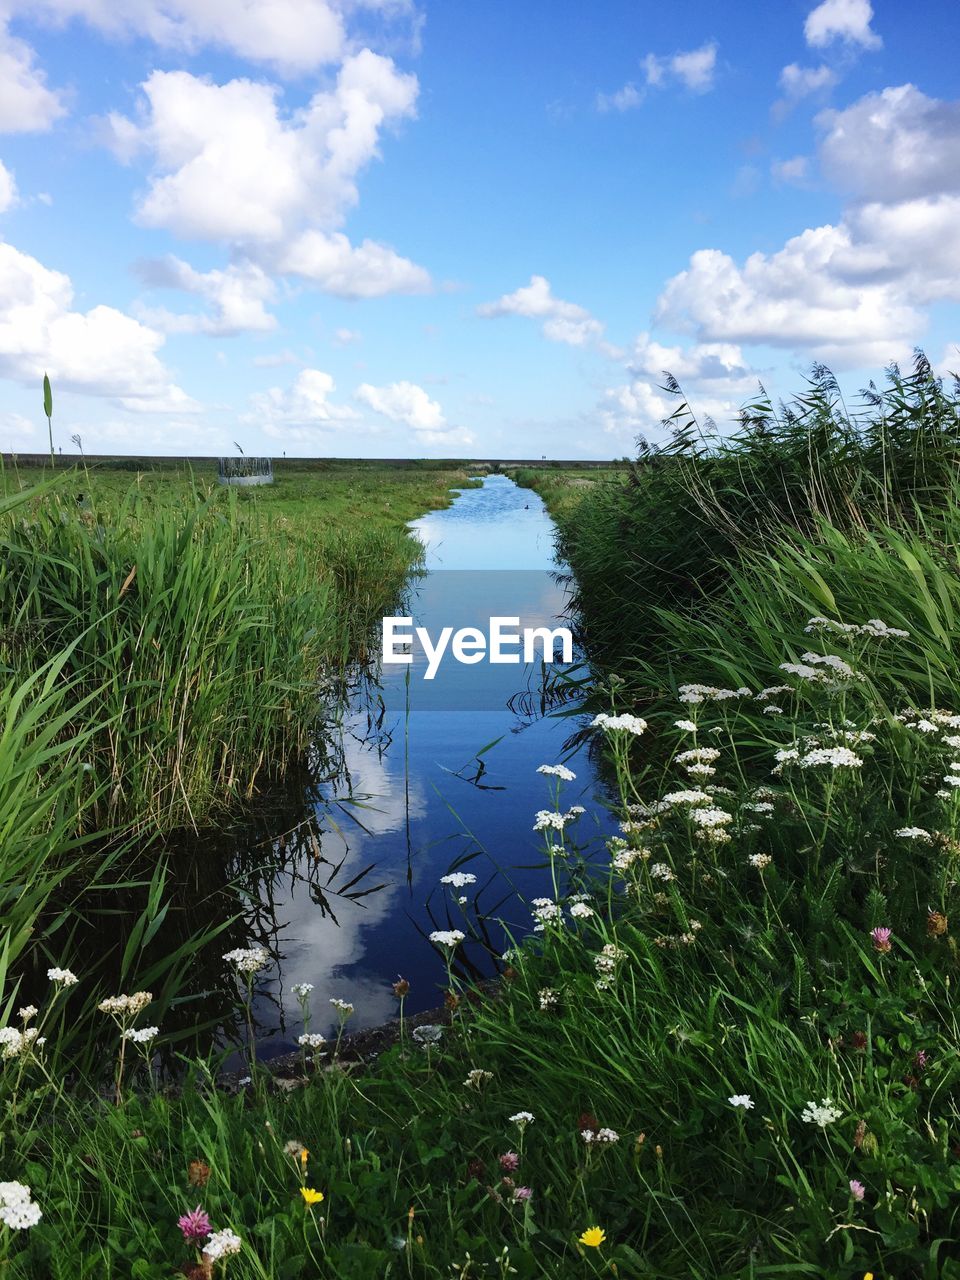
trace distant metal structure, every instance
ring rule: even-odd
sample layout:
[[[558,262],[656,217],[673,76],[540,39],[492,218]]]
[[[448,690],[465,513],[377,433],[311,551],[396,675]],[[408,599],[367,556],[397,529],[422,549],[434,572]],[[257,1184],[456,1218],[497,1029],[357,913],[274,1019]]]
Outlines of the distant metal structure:
[[[238,457],[222,457],[218,459],[218,478],[220,483],[238,486],[246,486],[272,484],[274,479],[272,458],[240,456]]]

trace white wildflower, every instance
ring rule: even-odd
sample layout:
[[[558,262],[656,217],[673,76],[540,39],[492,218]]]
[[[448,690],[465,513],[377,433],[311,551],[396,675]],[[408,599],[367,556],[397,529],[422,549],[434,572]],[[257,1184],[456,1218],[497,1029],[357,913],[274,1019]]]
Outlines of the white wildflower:
[[[692,822],[699,827],[708,828],[713,828],[725,826],[733,821],[732,815],[718,808],[711,807],[709,808],[694,808],[689,816]]]
[[[415,1041],[423,1048],[439,1043],[443,1033],[443,1027],[435,1024],[425,1024],[415,1028],[412,1034]]]
[[[650,873],[653,878],[666,882],[674,881],[676,877],[672,869],[665,863],[659,862],[652,865],[650,869]]]
[[[748,857],[749,864],[754,867],[762,870],[772,863],[772,859],[771,855],[763,853],[754,853]]]
[[[314,984],[310,983],[294,983],[291,989],[294,995],[301,999],[306,998],[314,989]]]
[[[494,1074],[487,1070],[476,1068],[469,1071],[464,1081],[464,1086],[480,1091],[484,1086],[488,1082],[494,1078]]]
[[[675,757],[676,763],[683,764],[690,762],[696,762],[711,763],[717,760],[721,753],[719,749],[707,747],[699,747],[686,750]]]
[[[733,1095],[728,1098],[729,1104],[734,1107],[749,1110],[754,1108],[755,1104],[750,1095],[746,1094]]]
[[[569,912],[572,917],[580,919],[589,918],[595,914],[594,909],[588,904],[584,902],[577,902],[569,907]]]
[[[246,974],[253,974],[266,966],[269,962],[269,956],[266,950],[260,947],[251,948],[237,948],[223,955],[223,959],[233,964],[239,973]]]
[[[558,777],[563,781],[572,781],[576,779],[576,774],[564,765],[548,765],[544,764],[537,768],[537,773],[545,775]]]
[[[541,810],[536,813],[535,818],[534,830],[539,831],[547,829],[556,829],[562,831],[565,824],[565,819],[563,815],[553,811]]]
[[[513,1123],[514,1123],[523,1131],[527,1126],[535,1121],[535,1116],[528,1111],[521,1110],[508,1118]]]
[[[116,1016],[135,1016],[141,1012],[153,1001],[153,993],[140,991],[129,995],[120,995],[106,998],[97,1005],[99,1011]]]
[[[18,1230],[28,1229],[36,1225],[42,1216],[40,1208],[32,1200],[32,1193],[30,1187],[17,1181],[0,1182],[0,1223],[11,1229]]]
[[[441,877],[440,883],[446,885],[450,885],[456,888],[462,888],[476,883],[477,877],[471,873],[459,872],[454,872]]]
[[[210,1235],[202,1248],[205,1258],[214,1262],[228,1256],[238,1254],[242,1247],[241,1238],[229,1228],[225,1228]]]
[[[697,732],[697,726],[695,722],[687,719],[681,719],[674,722],[674,727],[675,727],[685,732]]]
[[[76,984],[80,980],[68,969],[54,967],[47,970],[47,978],[65,988]]]
[[[321,1034],[317,1033],[303,1033],[298,1038],[298,1044],[303,1047],[316,1049],[326,1043],[325,1037]]]
[[[445,948],[454,949],[465,940],[465,935],[462,931],[454,929],[455,930],[440,930],[431,932],[429,936],[430,940],[436,944]]]
[[[804,1122],[815,1124],[824,1129],[842,1117],[842,1111],[828,1098],[823,1098],[819,1104],[812,1101],[808,1102],[803,1111],[801,1117]]]
[[[630,714],[623,714],[612,716],[605,713],[599,713],[591,723],[591,727],[597,727],[612,731],[622,730],[638,736],[644,733],[648,723],[641,718]]]
[[[933,838],[929,832],[922,828],[909,826],[898,829],[894,832],[895,836],[901,838],[915,840],[925,843],[931,843]]]
[[[337,1012],[338,1016],[345,1021],[354,1013],[355,1009],[354,1005],[350,1002],[344,1000],[335,996],[334,998],[329,998],[329,1002]]]
[[[842,747],[816,749],[801,757],[799,763],[802,768],[814,767],[821,765],[828,765],[833,768],[845,767],[858,768],[863,765],[863,760],[848,748]]]
[[[559,1002],[559,994],[554,988],[544,987],[538,991],[539,1006],[542,1011],[546,1011],[556,1008]]]
[[[136,1044],[148,1044],[159,1035],[159,1028],[155,1026],[151,1026],[140,1029],[128,1029],[123,1032],[123,1038],[128,1040]]]

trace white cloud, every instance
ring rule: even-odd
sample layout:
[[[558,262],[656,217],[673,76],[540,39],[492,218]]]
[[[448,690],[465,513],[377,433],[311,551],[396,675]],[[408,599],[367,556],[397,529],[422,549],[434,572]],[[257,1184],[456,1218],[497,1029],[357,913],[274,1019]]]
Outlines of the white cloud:
[[[833,87],[837,82],[837,73],[823,63],[817,67],[802,67],[794,62],[783,68],[778,82],[785,95],[792,99],[800,99]]]
[[[14,174],[0,161],[0,213],[5,212],[14,207],[18,201],[18,194]]]
[[[362,336],[360,332],[346,328],[339,328],[335,331],[334,338],[335,345],[342,347],[362,341]]]
[[[190,238],[260,243],[285,242],[305,224],[335,226],[357,199],[356,177],[377,153],[380,130],[386,123],[413,115],[418,88],[415,76],[399,73],[391,61],[365,50],[344,60],[333,89],[315,94],[305,108],[289,116],[280,115],[276,86],[239,79],[220,85],[182,71],[152,73],[142,87],[147,101],[138,123],[113,113],[107,121],[114,149],[124,159],[143,149],[151,155],[155,170],[137,210],[138,222]]]
[[[394,421],[403,423],[418,431],[443,434],[448,428],[442,409],[438,402],[431,399],[422,387],[407,381],[400,381],[381,387],[363,383],[356,389],[356,398],[378,413]]]
[[[867,284],[846,279],[843,265],[853,247],[850,227],[829,225],[801,232],[775,254],[754,253],[741,267],[728,255],[712,248],[694,252],[687,269],[670,279],[657,302],[657,318],[682,329],[692,329],[700,342],[723,341],[770,345],[806,352],[839,368],[882,363],[903,353],[907,335],[918,333],[922,319],[915,306],[889,283]]]
[[[315,368],[302,369],[290,388],[274,387],[250,397],[251,410],[239,417],[243,424],[261,428],[268,435],[275,437],[308,440],[311,436],[291,434],[291,430],[304,429],[310,433],[334,430],[339,425],[356,422],[360,415],[351,406],[331,403],[330,398],[336,384],[330,374]]]
[[[774,161],[771,165],[771,175],[777,184],[802,185],[807,182],[809,175],[809,158],[805,156],[797,156],[783,161]]]
[[[174,314],[165,310],[143,309],[141,318],[167,333],[197,333],[228,336],[246,332],[266,332],[276,328],[276,318],[266,311],[265,304],[275,299],[276,286],[262,268],[251,262],[232,264],[225,269],[200,273],[172,254],[163,259],[137,263],[138,274],[148,287],[178,289],[201,298],[211,306],[210,314]]]
[[[35,64],[33,50],[23,41],[10,35],[6,28],[6,17],[0,17],[0,132],[36,132],[48,130],[66,111],[60,94],[47,88],[44,74]]]
[[[323,0],[122,0],[6,0],[7,11],[34,21],[41,19],[60,23],[80,18],[109,37],[146,37],[161,46],[193,54],[206,45],[223,48],[248,60],[270,64],[292,74],[303,73],[339,59],[344,47],[345,33],[339,5]]]
[[[716,68],[717,46],[715,42],[708,42],[699,48],[666,56],[648,54],[641,60],[646,86],[654,89],[666,87],[669,83],[679,83],[694,93],[704,93],[713,88]],[[610,94],[598,93],[596,97],[596,109],[602,112],[616,111],[622,112],[638,107],[644,100],[646,92],[632,81]]]
[[[199,407],[175,384],[157,354],[164,336],[116,309],[100,305],[86,312],[72,311],[73,289],[68,276],[43,266],[39,261],[7,244],[0,244],[0,375],[38,386],[45,370],[64,389],[116,398],[126,407],[140,411],[191,411]]]
[[[688,267],[668,282],[658,301],[658,318],[694,333],[700,342],[724,341],[779,346],[822,360],[839,368],[873,366],[906,356],[923,335],[928,305],[960,298],[960,115],[960,103],[929,99],[910,84],[869,94],[842,111],[823,112],[818,119],[822,134],[819,149],[821,168],[854,198],[837,223],[804,230],[775,254],[754,253],[741,265],[718,249],[702,249],[692,256]]]
[[[813,47],[824,47],[837,40],[875,50],[882,46],[882,39],[870,28],[873,12],[871,0],[824,0],[807,15],[804,27],[806,42]]]
[[[793,62],[782,69],[779,79],[779,85],[783,96],[774,106],[774,114],[779,117],[786,115],[795,104],[805,98],[817,95],[825,96],[829,90],[837,84],[839,77],[833,69],[823,64],[816,67],[803,67]]]
[[[127,163],[143,152],[153,167],[135,215],[142,225],[167,230],[181,237],[230,243],[240,255],[270,272],[295,275],[341,297],[366,297],[430,291],[430,273],[387,246],[368,239],[354,247],[337,227],[358,198],[358,174],[377,156],[381,132],[390,124],[414,116],[418,88],[417,77],[399,72],[391,60],[365,50],[344,60],[333,88],[316,93],[301,111],[283,112],[277,86],[237,78],[221,85],[183,71],[154,71],[143,84],[144,100],[137,120],[113,113],[106,122],[108,144]]]
[[[543,335],[552,341],[580,347],[601,338],[604,326],[582,306],[553,297],[549,280],[542,276],[533,275],[529,284],[503,296],[495,302],[484,304],[477,308],[478,315],[485,318],[516,315],[543,321]]]
[[[664,69],[694,93],[704,93],[713,88],[713,76],[717,69],[717,45],[707,44],[683,54],[673,54],[672,58],[666,59],[666,68],[664,68],[664,59],[660,59],[657,83],[662,82]],[[650,74],[648,61],[648,79]]]
[[[629,82],[619,90],[611,94],[598,93],[596,100],[597,109],[603,113],[612,110],[623,112],[639,106],[643,100],[643,94],[634,83]]]
[[[359,246],[352,246],[343,232],[327,233],[308,229],[283,249],[276,261],[276,269],[285,274],[294,275],[318,285],[327,293],[346,298],[370,298],[395,293],[410,294],[427,293],[433,288],[429,272],[408,259],[401,257],[391,247],[366,239]]]
[[[824,111],[816,118],[822,134],[819,150],[824,173],[839,187],[858,198],[889,202],[947,191],[960,191],[960,101],[932,100],[910,83],[867,95],[843,110]]]

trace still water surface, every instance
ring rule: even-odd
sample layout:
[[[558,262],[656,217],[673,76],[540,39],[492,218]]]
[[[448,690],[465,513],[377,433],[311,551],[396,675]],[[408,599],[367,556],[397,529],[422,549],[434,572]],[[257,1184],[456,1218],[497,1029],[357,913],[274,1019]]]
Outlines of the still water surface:
[[[261,1057],[291,1050],[302,1027],[293,983],[313,983],[313,1031],[332,1025],[331,996],[349,1000],[357,1009],[350,1030],[377,1024],[397,1013],[390,985],[401,975],[410,981],[409,1013],[437,1005],[446,970],[426,936],[434,928],[461,928],[469,937],[458,960],[464,972],[487,975],[495,971],[494,955],[507,946],[499,918],[519,935],[531,927],[524,901],[550,890],[541,837],[532,830],[535,812],[552,806],[547,779],[535,772],[540,764],[565,761],[578,776],[563,788],[562,804],[586,806],[577,839],[597,844],[612,829],[587,752],[564,746],[583,719],[541,715],[541,666],[479,664],[466,667],[447,658],[433,683],[422,680],[425,658],[416,651],[413,666],[385,666],[373,691],[368,683],[355,693],[343,723],[342,760],[336,776],[312,801],[317,835],[282,857],[283,870],[247,887],[252,899],[269,900],[271,969],[264,974],[255,1006]],[[553,557],[554,528],[538,495],[494,474],[479,488],[459,491],[452,507],[427,515],[411,526],[425,546],[426,573],[411,584],[405,612],[435,635],[444,626],[478,625],[486,633],[490,615],[519,616],[521,626],[560,625],[565,599]],[[477,883],[458,891],[439,885],[440,877],[454,868],[476,875]],[[332,864],[341,867],[324,892]]]

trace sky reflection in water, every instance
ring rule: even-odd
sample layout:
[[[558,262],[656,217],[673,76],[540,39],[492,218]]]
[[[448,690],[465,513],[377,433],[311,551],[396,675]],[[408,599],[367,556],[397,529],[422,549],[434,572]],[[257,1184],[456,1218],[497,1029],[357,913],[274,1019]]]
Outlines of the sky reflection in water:
[[[529,683],[539,688],[539,666],[478,664],[470,667],[446,658],[433,682],[421,680],[424,658],[418,654],[413,667],[385,667],[382,680],[383,733],[369,737],[364,709],[357,707],[347,724],[344,757],[359,825],[337,812],[338,832],[321,810],[322,856],[336,863],[345,855],[342,881],[374,862],[368,881],[385,887],[359,901],[332,900],[337,922],[323,916],[297,871],[274,887],[282,973],[267,974],[257,1006],[258,1021],[275,1032],[260,1050],[265,1056],[292,1048],[301,1027],[293,983],[313,982],[313,1031],[331,1025],[330,997],[342,997],[357,1006],[352,1029],[380,1023],[397,1012],[390,985],[400,974],[411,982],[410,1012],[439,1003],[444,965],[424,937],[434,927],[460,927],[470,934],[461,911],[493,912],[521,932],[529,927],[529,913],[516,896],[533,897],[549,883],[546,870],[530,866],[542,861],[542,844],[532,829],[534,812],[550,805],[547,780],[536,773],[537,765],[559,761],[575,720],[522,717],[506,703]],[[425,546],[427,575],[412,585],[408,612],[434,634],[443,626],[479,625],[486,633],[489,615],[520,616],[521,626],[557,623],[564,601],[563,588],[553,579],[553,526],[538,496],[501,476],[489,476],[480,489],[462,490],[451,508],[425,516],[413,526]],[[594,796],[596,778],[584,751],[569,762],[579,776],[564,788],[563,803],[586,805],[580,838],[610,832],[611,822]],[[439,880],[455,863],[471,855],[462,868],[478,876],[465,909]],[[467,956],[487,973],[493,966],[482,945],[468,945]],[[484,769],[477,786],[478,751],[499,739],[482,757]],[[499,928],[490,928],[495,946],[504,945]]]

